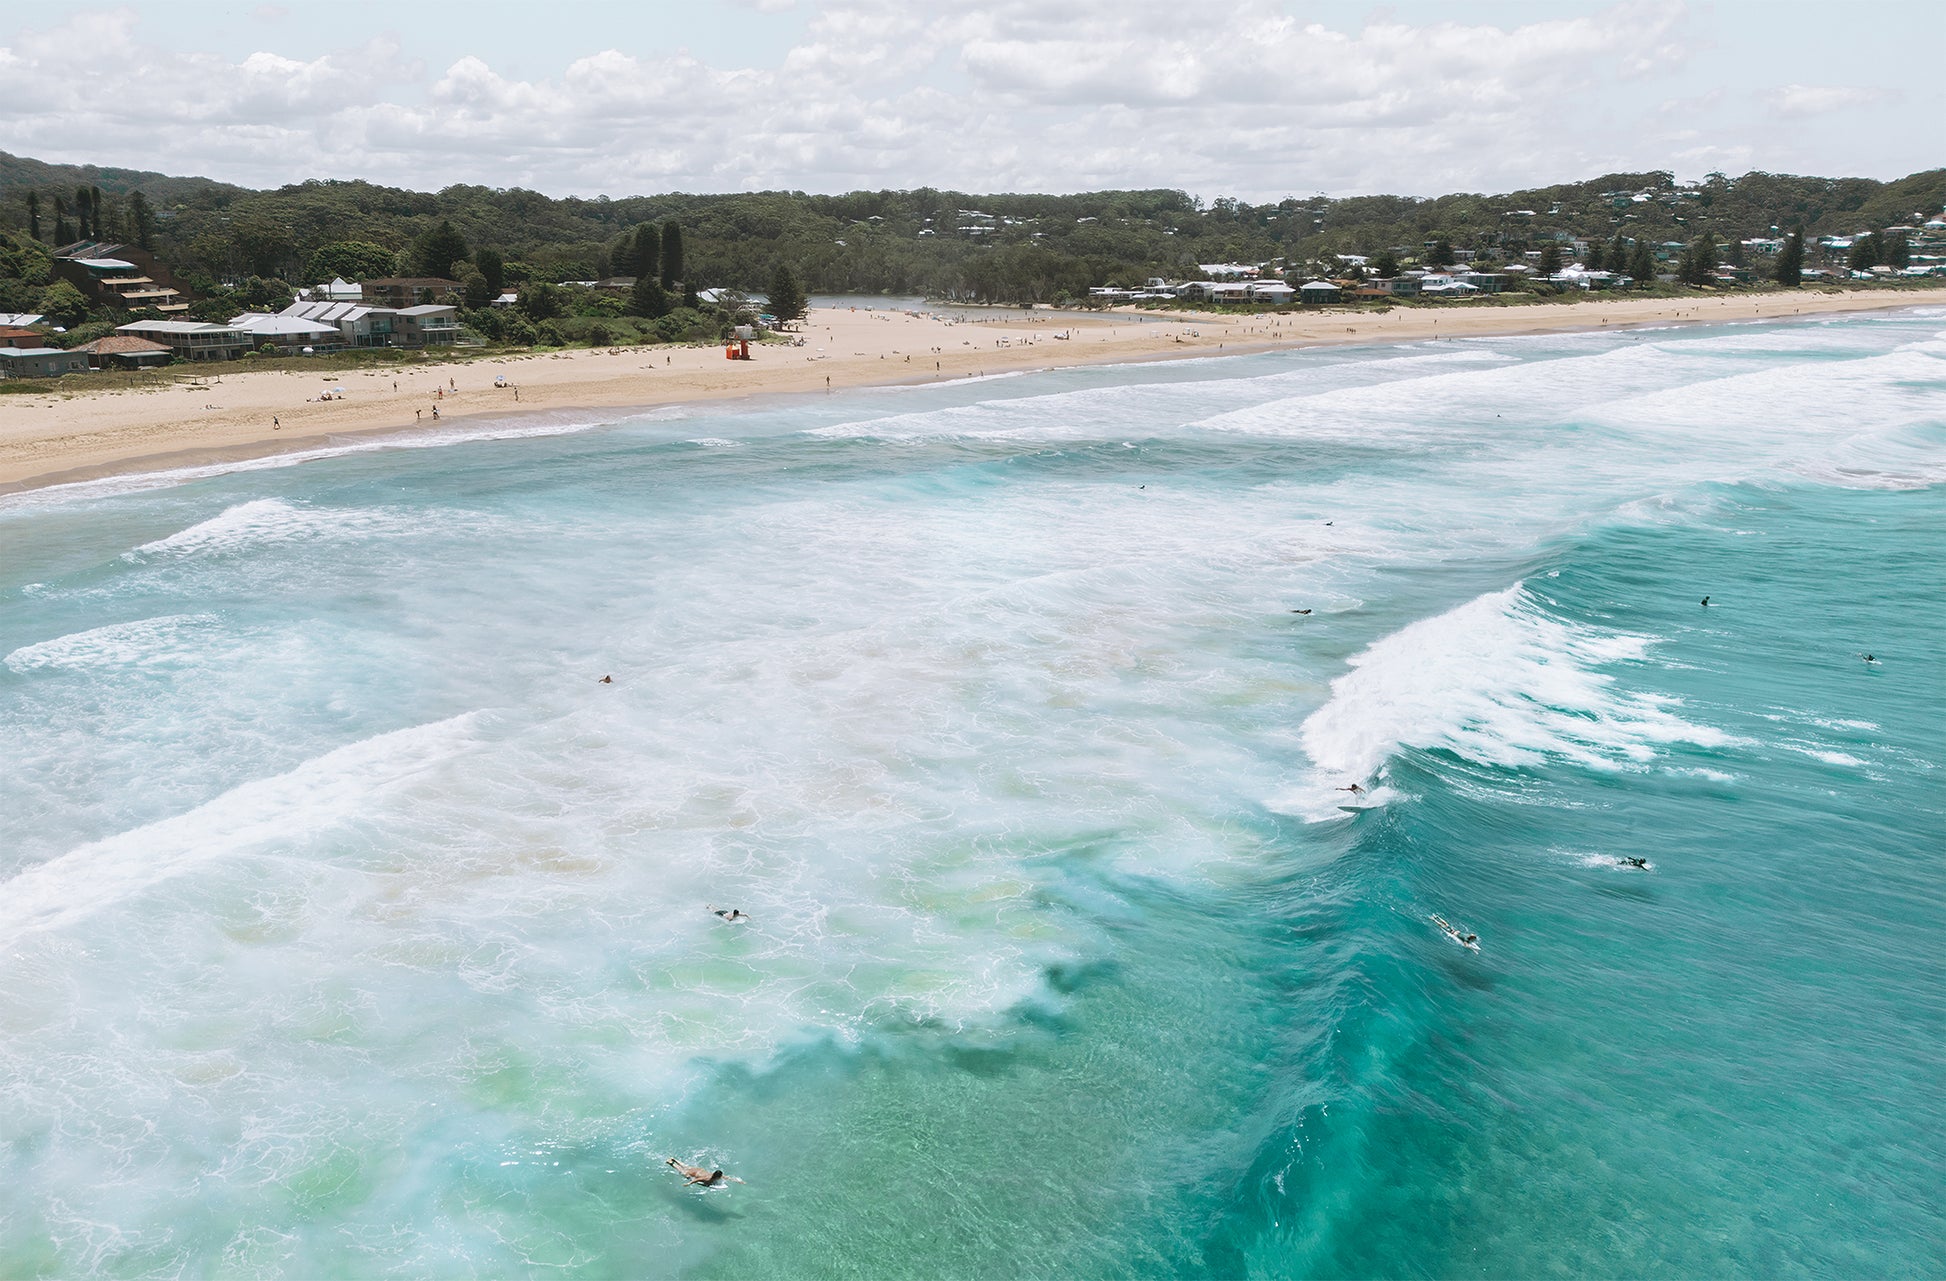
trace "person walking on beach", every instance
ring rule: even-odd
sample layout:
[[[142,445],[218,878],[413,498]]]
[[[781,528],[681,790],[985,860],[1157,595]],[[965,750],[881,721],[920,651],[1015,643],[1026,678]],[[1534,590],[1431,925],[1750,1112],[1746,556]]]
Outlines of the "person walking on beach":
[[[423,409],[419,408],[415,408],[415,421],[422,421]]]
[[[273,429],[280,429],[281,425],[279,417],[273,415]]]
[[[436,404],[432,409],[432,416],[435,421],[439,421],[441,416],[439,408]]]

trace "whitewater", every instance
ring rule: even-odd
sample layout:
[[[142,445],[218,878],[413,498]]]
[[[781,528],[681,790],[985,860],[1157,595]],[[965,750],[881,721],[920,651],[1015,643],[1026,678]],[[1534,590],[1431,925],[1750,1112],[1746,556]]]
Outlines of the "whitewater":
[[[1465,340],[1057,371],[602,420],[562,418],[62,486],[0,501],[0,1275],[1051,1276],[1931,1275],[1946,1270],[1946,1107],[1936,1057],[1946,1023],[1941,534],[1946,528],[1946,312],[1914,310],[1809,322]],[[670,1156],[744,1178],[722,1190],[685,1189]],[[1432,917],[1478,935],[1478,953],[1452,946]]]

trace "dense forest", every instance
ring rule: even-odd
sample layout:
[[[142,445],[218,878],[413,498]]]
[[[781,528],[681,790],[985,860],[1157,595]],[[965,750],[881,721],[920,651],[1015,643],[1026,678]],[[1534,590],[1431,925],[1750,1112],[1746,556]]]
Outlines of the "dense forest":
[[[315,180],[267,191],[132,170],[51,164],[0,154],[0,310],[54,310],[43,293],[63,287],[46,273],[45,248],[85,235],[143,243],[217,311],[232,302],[263,305],[336,274],[459,274],[474,254],[490,287],[514,289],[639,274],[644,228],[680,227],[680,281],[657,259],[663,286],[763,291],[786,269],[812,293],[908,293],[982,301],[1060,301],[1102,284],[1136,285],[1149,276],[1193,277],[1199,262],[1274,262],[1304,274],[1344,253],[1391,254],[1406,262],[1441,241],[1493,260],[1576,238],[1657,245],[1709,237],[1717,245],[1799,229],[1808,237],[1874,231],[1937,215],[1946,202],[1946,168],[1887,182],[1752,173],[1682,185],[1668,172],[1625,173],[1500,195],[1317,197],[1254,205],[1226,198],[1205,203],[1178,190],[1110,191],[1065,195],[979,194],[929,189],[820,195],[786,192],[555,199],[528,190],[462,186],[422,193],[355,181]]]

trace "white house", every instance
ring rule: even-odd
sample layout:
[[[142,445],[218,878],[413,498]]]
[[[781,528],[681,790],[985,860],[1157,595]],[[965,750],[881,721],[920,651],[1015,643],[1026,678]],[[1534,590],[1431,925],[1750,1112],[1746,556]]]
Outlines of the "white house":
[[[234,317],[230,326],[244,333],[252,350],[261,350],[267,345],[286,352],[310,350],[335,350],[345,345],[343,334],[335,325],[281,314],[246,312]]]
[[[1302,285],[1297,291],[1301,301],[1306,304],[1336,303],[1342,295],[1339,287],[1327,281],[1313,280]]]

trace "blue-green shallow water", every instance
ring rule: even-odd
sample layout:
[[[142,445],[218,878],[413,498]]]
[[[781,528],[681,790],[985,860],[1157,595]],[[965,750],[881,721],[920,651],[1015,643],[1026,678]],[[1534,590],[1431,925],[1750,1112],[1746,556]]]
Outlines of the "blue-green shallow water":
[[[348,449],[301,463],[47,492],[0,502],[0,1275],[1177,1276],[1934,1275],[1946,1268],[1941,734],[1946,358],[1937,313],[1816,324],[1485,341],[1059,373],[749,408],[418,449]],[[687,1193],[661,1161],[720,1162],[747,1184]],[[1476,955],[1440,935],[1434,912],[1481,935]]]

